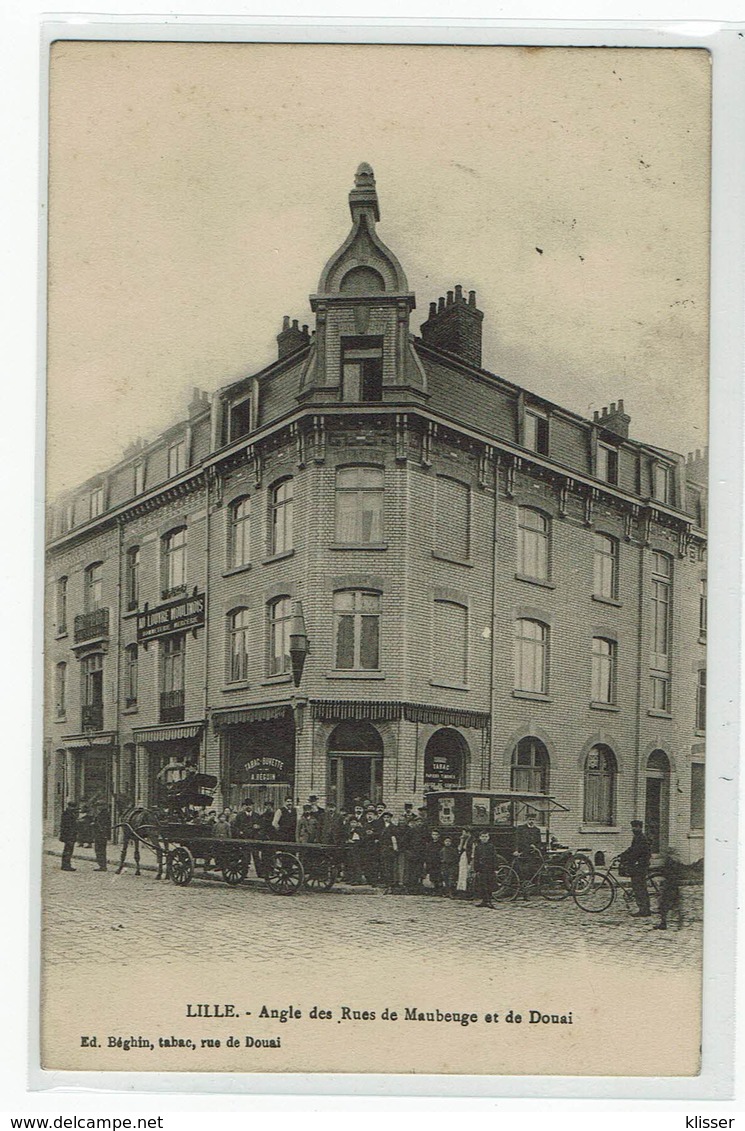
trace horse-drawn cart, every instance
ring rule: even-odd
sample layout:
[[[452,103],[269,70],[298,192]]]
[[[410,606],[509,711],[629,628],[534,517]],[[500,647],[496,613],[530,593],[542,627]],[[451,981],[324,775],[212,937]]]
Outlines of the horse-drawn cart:
[[[163,805],[156,809],[134,808],[124,815],[121,822],[124,838],[119,871],[123,868],[129,842],[134,844],[136,868],[139,875],[139,849],[142,845],[155,852],[158,862],[158,879],[164,874],[176,885],[185,886],[191,882],[200,863],[204,874],[219,872],[226,883],[235,887],[246,880],[252,861],[257,874],[276,895],[292,895],[304,887],[321,891],[330,891],[341,871],[345,849],[341,846],[213,836],[210,825],[201,820],[197,812],[212,804],[217,779],[182,763],[171,763],[162,770],[159,777]]]

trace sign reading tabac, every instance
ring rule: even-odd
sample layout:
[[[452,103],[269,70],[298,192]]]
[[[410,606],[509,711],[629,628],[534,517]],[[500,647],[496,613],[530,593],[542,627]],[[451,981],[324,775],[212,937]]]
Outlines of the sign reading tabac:
[[[146,608],[137,615],[137,641],[141,643],[160,636],[203,626],[205,622],[205,594],[196,592],[192,596],[184,597],[150,609]]]

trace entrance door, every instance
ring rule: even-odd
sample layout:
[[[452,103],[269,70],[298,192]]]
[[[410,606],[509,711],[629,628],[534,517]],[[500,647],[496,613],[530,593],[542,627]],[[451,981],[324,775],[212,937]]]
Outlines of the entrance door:
[[[654,854],[662,853],[667,849],[669,840],[669,779],[670,773],[669,762],[664,752],[659,750],[653,752],[648,759],[646,774],[645,807],[645,831]]]
[[[328,800],[349,811],[357,801],[368,798],[375,804],[382,800],[383,757],[376,754],[344,753],[335,752],[329,759],[329,779]]]

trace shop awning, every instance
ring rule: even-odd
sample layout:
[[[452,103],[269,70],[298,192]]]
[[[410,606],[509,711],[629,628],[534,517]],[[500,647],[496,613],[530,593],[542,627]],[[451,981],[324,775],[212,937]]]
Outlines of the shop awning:
[[[86,733],[62,736],[62,743],[66,746],[72,748],[85,748],[107,746],[114,745],[116,736],[115,732],[98,732],[96,733]]]
[[[203,723],[194,723],[192,724],[176,724],[147,728],[133,728],[133,735],[138,743],[149,743],[198,738],[203,729]]]
[[[389,721],[404,718],[410,721],[426,724],[483,729],[488,725],[489,716],[485,713],[453,708],[388,701],[340,700],[318,700],[311,703],[313,719],[330,722],[339,720],[378,721]]]
[[[283,703],[251,707],[244,707],[213,712],[212,720],[215,730],[219,730],[229,726],[272,720],[284,717],[287,713],[292,711],[291,704]]]

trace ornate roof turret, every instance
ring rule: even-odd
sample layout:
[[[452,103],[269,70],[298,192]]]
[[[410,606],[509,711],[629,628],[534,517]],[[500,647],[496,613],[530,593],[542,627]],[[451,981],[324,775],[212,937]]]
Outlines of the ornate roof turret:
[[[343,244],[327,263],[320,278],[317,297],[335,295],[391,295],[408,293],[408,285],[405,274],[397,258],[383,243],[378,236],[375,227],[380,218],[380,212],[373,170],[369,164],[361,163],[355,175],[355,184],[349,195],[349,203],[352,220],[352,229]]]

